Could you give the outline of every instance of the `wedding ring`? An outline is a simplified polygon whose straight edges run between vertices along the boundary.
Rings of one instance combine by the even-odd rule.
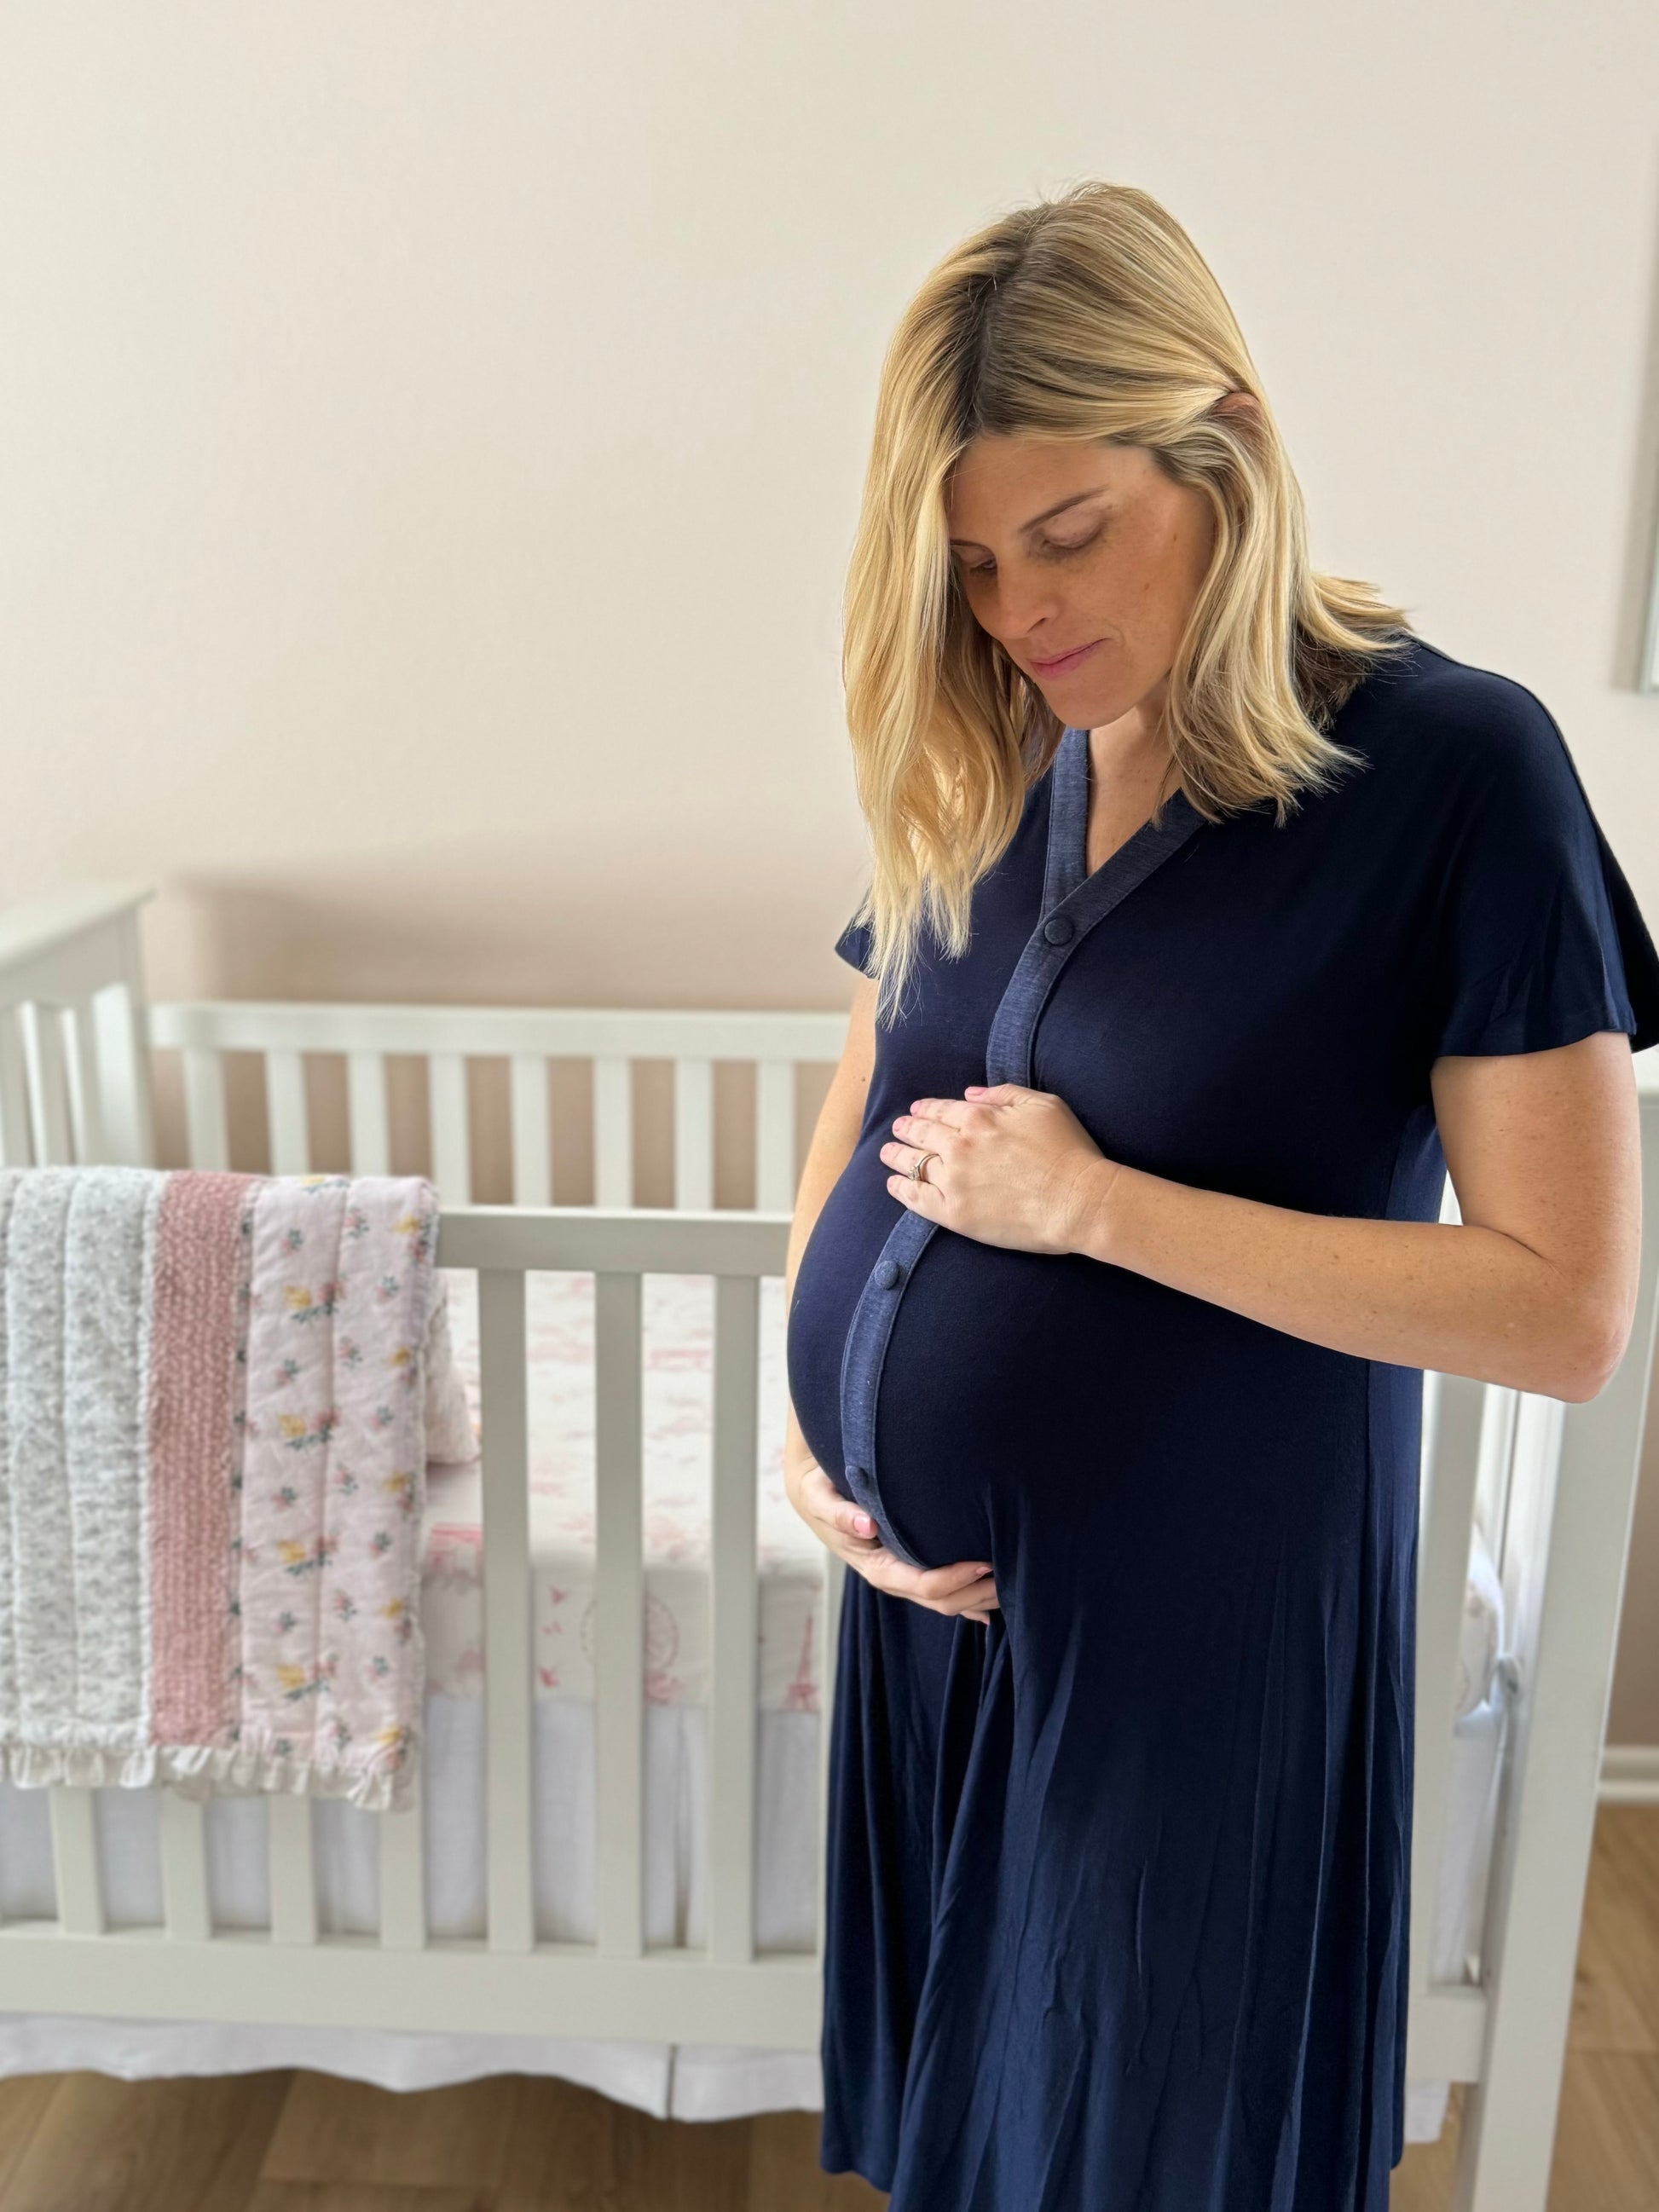
[[[927,1161],[940,1156],[932,1151],[921,1153],[907,1171],[908,1177],[914,1182],[924,1182],[927,1180],[923,1172]]]

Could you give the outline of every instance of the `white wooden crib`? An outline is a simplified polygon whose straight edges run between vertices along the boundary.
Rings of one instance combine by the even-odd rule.
[[[307,1801],[269,1798],[269,1927],[212,1924],[200,1806],[161,1796],[161,1917],[154,1926],[108,1924],[89,1790],[49,1793],[56,1915],[0,1924],[0,2012],[729,2044],[809,2052],[818,2040],[818,1954],[756,1946],[756,1383],[762,1282],[781,1274],[796,1170],[795,1068],[839,1057],[842,1015],[146,1002],[136,913],[148,888],[74,890],[0,918],[0,1163],[154,1162],[153,1054],[180,1054],[191,1165],[228,1166],[224,1054],[263,1055],[271,1170],[391,1170],[386,1056],[417,1054],[428,1066],[430,1171],[443,1202],[439,1264],[477,1272],[483,1429],[487,1933],[473,1939],[430,1932],[424,1911],[422,1813],[380,1815],[378,1933],[341,1935],[320,1928]],[[1659,1259],[1659,1074],[1640,1061],[1645,1231],[1637,1325],[1620,1372],[1593,1402],[1577,1407],[1450,1376],[1427,1377],[1419,1600],[1409,2074],[1467,2083],[1455,2203],[1465,2212],[1543,2212],[1654,1338]],[[704,1944],[649,1943],[643,1915],[641,1284],[650,1273],[716,1278]],[[532,1905],[531,1637],[526,1377],[526,1276],[546,1269],[595,1277],[597,1913],[592,1943],[538,1940]],[[1472,1532],[1478,1516],[1501,1572],[1510,1634],[1500,1670],[1508,1723],[1482,1915],[1463,1979],[1431,1980],[1428,1969],[1451,1777],[1453,1685]],[[594,1204],[551,1205],[548,1075],[551,1060],[591,1064]],[[730,1060],[755,1069],[755,1211],[714,1207],[714,1068]],[[673,1061],[673,1206],[634,1205],[631,1063]],[[467,1061],[508,1062],[513,1203],[471,1203]],[[350,1158],[313,1160],[302,1054],[344,1056]],[[820,1681],[828,1711],[840,1568],[825,1559]]]

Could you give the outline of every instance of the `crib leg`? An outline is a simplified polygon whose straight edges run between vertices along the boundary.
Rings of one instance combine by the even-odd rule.
[[[1559,2103],[1573,1998],[1577,1951],[1595,1813],[1595,1760],[1601,1732],[1589,1727],[1563,1745],[1550,1708],[1554,1684],[1546,1679],[1542,1699],[1519,1711],[1514,1770],[1496,1835],[1483,1960],[1490,2007],[1480,2081],[1466,2087],[1452,2212],[1546,2212]]]
[[[1513,1791],[1495,1839],[1493,1896],[1489,1905],[1486,1948],[1490,2008],[1480,2080],[1466,2089],[1452,2212],[1546,2212],[1596,1808],[1593,1759],[1599,1758],[1601,1729],[1587,1730],[1568,1747],[1549,1741],[1548,1683],[1541,1705],[1522,1711]],[[1547,1802],[1541,1785],[1547,1776],[1553,1791]]]
[[[1511,2069],[1511,2077],[1466,2085],[1450,2212],[1547,2212],[1559,2100],[1551,2094],[1526,2094],[1525,2087],[1543,2054]]]

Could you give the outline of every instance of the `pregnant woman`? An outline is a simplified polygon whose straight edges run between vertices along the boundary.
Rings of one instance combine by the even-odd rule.
[[[796,1509],[848,1565],[831,1744],[822,2163],[891,2190],[894,2212],[1383,2212],[1402,2143],[1421,1370],[1431,1368],[1582,1401],[1609,1379],[1630,1330],[1640,1225],[1633,1049],[1659,1042],[1659,958],[1551,714],[1527,689],[1428,644],[1369,587],[1310,568],[1299,493],[1238,327],[1204,261],[1168,213],[1137,190],[1091,183],[998,221],[945,258],[907,309],[887,358],[846,614],[847,711],[874,863],[870,894],[836,947],[859,971],[847,1048],[811,1145],[790,1249],[788,1486]],[[1462,1221],[1437,1218],[1448,1167]]]

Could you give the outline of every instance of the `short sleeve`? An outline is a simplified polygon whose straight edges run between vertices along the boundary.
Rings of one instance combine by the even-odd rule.
[[[840,957],[861,972],[867,974],[872,940],[871,928],[869,923],[855,917],[848,921],[836,941],[834,949]]]
[[[1659,955],[1621,868],[1606,840],[1561,732],[1547,710],[1523,687],[1504,681],[1500,690],[1486,695],[1456,784],[1432,977],[1434,1055],[1519,1054],[1562,1046],[1601,1030],[1623,1030],[1637,1051],[1659,1042]]]

